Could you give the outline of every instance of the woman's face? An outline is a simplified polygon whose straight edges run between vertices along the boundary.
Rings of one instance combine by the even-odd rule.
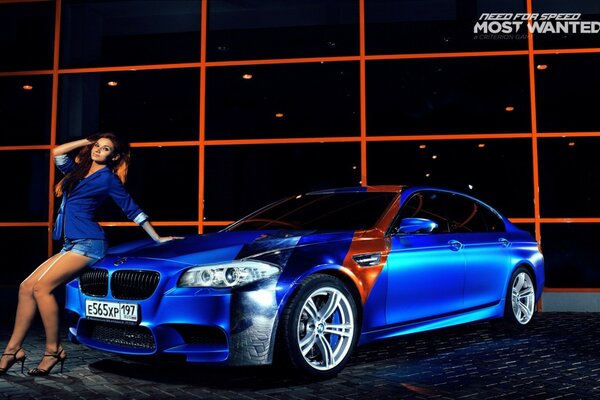
[[[106,138],[101,138],[93,145],[91,153],[91,157],[93,161],[99,164],[106,164],[113,158],[114,148],[114,144],[110,139]]]

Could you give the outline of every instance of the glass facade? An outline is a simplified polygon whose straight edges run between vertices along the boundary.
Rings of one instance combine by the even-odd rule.
[[[489,203],[539,239],[547,261],[547,289],[587,288],[600,290],[600,267],[593,255],[593,232],[600,224],[600,171],[595,156],[600,149],[600,124],[595,114],[600,48],[600,6],[594,0],[473,0],[324,0],[252,0],[241,2],[225,0],[88,0],[16,1],[0,3],[0,162],[11,194],[3,196],[0,218],[1,247],[5,254],[21,240],[34,240],[35,248],[25,257],[15,257],[7,284],[17,284],[54,249],[49,235],[58,201],[48,196],[60,177],[49,154],[53,146],[101,131],[113,131],[132,143],[132,160],[127,188],[164,235],[215,231],[267,203],[305,191],[342,186],[390,184],[436,185],[465,191]],[[99,215],[113,244],[146,236],[134,226],[109,202]],[[527,18],[527,10],[549,18],[552,29],[530,33],[525,21],[517,30],[514,23]],[[564,16],[576,22],[568,32],[555,31]]]

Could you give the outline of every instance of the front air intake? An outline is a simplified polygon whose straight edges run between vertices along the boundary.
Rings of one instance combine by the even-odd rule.
[[[81,291],[85,294],[89,296],[100,297],[105,297],[108,292],[108,272],[106,269],[94,268],[88,268],[80,275],[79,280]]]
[[[111,291],[112,295],[115,299],[136,300],[141,300],[149,298],[154,292],[157,287],[160,280],[160,273],[153,271],[127,270],[121,270],[113,273],[111,279]]]

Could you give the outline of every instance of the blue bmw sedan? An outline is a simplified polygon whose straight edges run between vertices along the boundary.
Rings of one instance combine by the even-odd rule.
[[[66,301],[70,340],[92,348],[135,358],[169,357],[190,363],[234,365],[264,365],[280,359],[309,376],[332,377],[342,369],[356,346],[395,336],[484,320],[501,319],[507,327],[522,329],[531,322],[544,286],[544,260],[534,239],[488,205],[472,197],[449,190],[427,187],[377,186],[316,191],[284,199],[258,210],[217,233],[187,236],[182,240],[160,244],[145,240],[113,247],[107,256],[67,285]]]

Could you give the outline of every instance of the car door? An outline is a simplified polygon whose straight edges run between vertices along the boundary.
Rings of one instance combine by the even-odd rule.
[[[455,238],[463,244],[462,252],[466,261],[464,300],[464,309],[475,309],[497,304],[504,295],[504,287],[509,269],[510,259],[509,249],[510,245],[502,219],[493,211],[483,204],[469,197],[453,193],[447,200],[446,207],[450,231],[455,233]]]
[[[387,261],[388,281],[386,319],[389,325],[408,323],[456,312],[463,308],[463,296],[465,273],[465,262],[460,244],[455,241],[455,234],[449,231],[444,206],[444,193],[431,190],[425,190],[411,195],[402,207],[391,229],[391,250]],[[430,233],[413,233],[409,234],[396,232],[403,218],[424,218],[437,222],[438,228]]]

